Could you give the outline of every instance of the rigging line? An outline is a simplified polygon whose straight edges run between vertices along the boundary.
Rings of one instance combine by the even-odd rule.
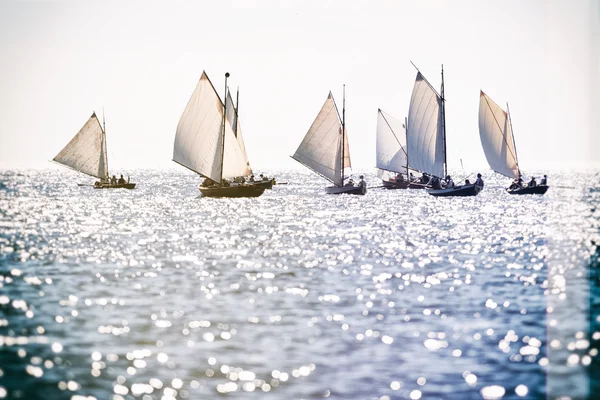
[[[490,105],[488,100],[488,96],[483,92],[481,91],[486,101],[486,103],[494,119],[499,130],[502,132],[502,130],[498,121]],[[506,139],[506,135],[502,133],[503,140],[512,156],[514,157],[518,167],[518,165],[516,157],[509,145]],[[501,109],[502,108],[498,106],[498,108],[500,108]],[[493,103],[497,105],[495,102]],[[509,114],[504,113],[507,115]]]

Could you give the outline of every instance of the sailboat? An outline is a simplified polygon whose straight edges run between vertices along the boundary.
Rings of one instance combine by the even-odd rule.
[[[487,95],[482,90],[480,92],[479,119],[479,129],[481,142],[488,162],[492,170],[500,174],[509,178],[513,178],[517,183],[521,177],[521,172],[519,168],[512,124],[508,103],[506,112]],[[507,188],[507,191],[511,194],[543,194],[550,188],[546,185],[531,186]]]
[[[173,161],[206,178],[198,188],[204,197],[258,197],[264,192],[265,186],[259,183],[247,182],[245,178],[252,174],[245,147],[238,118],[238,111],[234,105],[226,83],[230,73],[225,73],[225,104],[220,98],[204,70],[200,79],[179,121],[176,132],[173,154]]]
[[[351,194],[364,195],[366,191],[366,184],[362,179],[358,186],[349,181],[345,185],[345,169],[351,168],[351,164],[348,139],[345,127],[345,87],[344,85],[343,110],[341,119],[331,91],[329,94],[319,113],[294,154],[292,158],[333,183],[334,186],[325,188],[327,194]]]
[[[116,182],[109,179],[107,150],[105,129],[100,123],[94,111],[90,118],[66,146],[54,157],[53,161],[80,172],[100,179],[100,181],[96,181],[93,187],[97,189],[119,188],[134,189],[136,184],[122,181]],[[86,186],[82,184],[78,186]]]
[[[441,95],[439,94],[418,70],[411,98],[409,109],[407,132],[407,150],[411,157],[410,166],[415,169],[435,177],[440,180],[447,177],[446,141],[444,83],[443,66],[442,67]],[[427,189],[428,194],[438,197],[455,196],[476,196],[480,189],[475,184],[465,184],[465,185],[442,189]]]
[[[379,108],[378,113],[376,147],[376,166],[379,170],[378,177],[382,179],[382,186],[388,189],[421,189],[427,186],[410,179],[408,156],[406,140],[406,121],[402,123]],[[390,172],[396,176],[390,176]]]

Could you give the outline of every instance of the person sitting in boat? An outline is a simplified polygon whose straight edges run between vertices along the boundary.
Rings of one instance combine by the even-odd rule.
[[[403,183],[404,181],[404,176],[401,174],[397,174],[396,177],[396,182],[399,183]]]
[[[121,185],[125,184],[126,183],[125,179],[124,179],[122,174],[121,174],[119,179],[118,180],[118,184]]]
[[[208,187],[213,186],[217,183],[216,182],[209,178],[205,178],[201,185],[203,187]]]
[[[454,188],[455,186],[455,184],[450,175],[447,175],[446,178],[446,188]]]
[[[543,186],[547,185],[547,175],[543,175],[543,177],[540,182],[540,185],[545,185]]]
[[[254,175],[251,175],[249,179],[249,182],[255,182]]]
[[[517,178],[519,179],[515,179],[509,187],[509,190],[515,190],[522,189],[523,187],[523,182],[521,177]]]
[[[429,184],[427,183],[431,180],[430,179],[427,175],[426,173],[423,173],[420,179],[420,183],[425,184]]]
[[[465,179],[465,185],[470,185],[470,180],[469,179]]]
[[[410,172],[409,175],[409,182],[413,182],[415,180],[414,176],[412,172]]]
[[[111,186],[112,185],[116,185],[117,183],[117,179],[115,175],[113,175],[110,181]]]
[[[361,187],[366,186],[366,181],[364,179],[364,175],[360,175],[359,179],[360,179],[358,186]]]
[[[354,186],[354,183],[351,177],[344,186]]]
[[[536,183],[535,177],[532,176],[532,177],[528,184],[528,187],[536,187],[537,185],[537,181]]]
[[[475,185],[477,186],[481,189],[485,188],[484,187],[484,182],[480,173],[477,174],[477,180],[476,178]]]

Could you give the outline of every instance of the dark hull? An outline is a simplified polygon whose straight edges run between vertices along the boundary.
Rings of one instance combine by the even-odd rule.
[[[473,184],[468,185],[458,186],[450,189],[431,189],[427,190],[428,194],[437,197],[456,197],[475,196],[480,192],[480,188]]]
[[[230,186],[225,186],[199,187],[199,191],[202,193],[203,197],[214,197],[221,198],[226,197],[230,198],[251,197],[258,197],[263,194],[263,193],[266,188],[265,186],[258,184],[244,184],[240,185]]]
[[[382,184],[384,188],[389,189],[423,189],[427,187],[426,185],[415,182],[409,183],[405,181],[401,182],[394,182],[382,180]]]
[[[507,190],[509,194],[523,195],[528,194],[538,194],[542,195],[545,194],[549,187],[550,186],[544,185],[537,185],[539,186],[531,187],[524,187],[526,188],[512,190],[508,189]]]
[[[327,194],[345,194],[362,195],[366,194],[366,186],[331,186],[333,187],[328,187],[325,189]]]
[[[275,182],[274,178],[269,180],[257,181],[253,182],[254,185],[258,185],[263,187],[266,189],[272,189],[273,186]]]
[[[96,185],[92,186],[96,189],[117,189],[121,188],[126,189],[134,189],[136,185],[135,183],[126,183],[124,184],[114,184],[116,185],[108,184],[100,184]]]

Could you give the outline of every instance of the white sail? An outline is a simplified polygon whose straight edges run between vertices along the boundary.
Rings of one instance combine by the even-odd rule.
[[[342,144],[342,126],[336,106],[331,91],[313,123],[296,151],[292,157],[296,160],[328,179],[338,186],[343,185],[342,178],[342,162],[341,158]],[[344,141],[345,154],[344,159],[344,167],[350,167],[349,147],[346,134]]]
[[[405,127],[403,123],[395,119],[381,110],[378,110],[377,130],[376,151],[376,167],[382,170],[390,171],[398,173],[407,174],[407,163],[406,140]]]
[[[223,137],[222,130],[224,106],[217,93],[204,71],[185,109],[177,127],[172,160],[196,172],[217,182],[221,182],[221,177],[226,178],[248,175],[249,165],[244,149],[240,148],[240,144],[235,135],[229,121],[225,120],[225,143],[223,151]]]
[[[490,98],[482,90],[480,93],[479,118],[479,129],[482,146],[490,167],[495,171],[507,177],[517,179],[519,176],[519,171],[515,145],[513,138],[512,128],[508,114]]]
[[[410,168],[417,170],[439,177],[443,177],[444,173],[445,154],[444,143],[444,134],[442,122],[442,99],[418,71],[412,94],[409,110],[407,136],[407,151],[410,156]]]
[[[239,147],[239,151],[241,151],[242,155],[241,157],[237,156],[234,157],[234,160],[240,160],[240,162],[245,163],[246,167],[243,174],[240,175],[226,176],[223,177],[247,176],[252,174],[252,171],[250,167],[244,142],[242,132],[241,126],[241,122],[239,118],[238,111],[236,107],[235,108],[230,93],[228,90],[227,103],[227,118],[232,128],[235,137],[237,138],[238,146],[233,146],[235,152],[237,152],[237,148]],[[235,169],[232,173],[240,172]]]
[[[53,160],[54,161],[78,171],[102,179],[108,179],[108,167],[104,133],[99,121],[95,113],[93,114],[70,142],[65,146]]]

